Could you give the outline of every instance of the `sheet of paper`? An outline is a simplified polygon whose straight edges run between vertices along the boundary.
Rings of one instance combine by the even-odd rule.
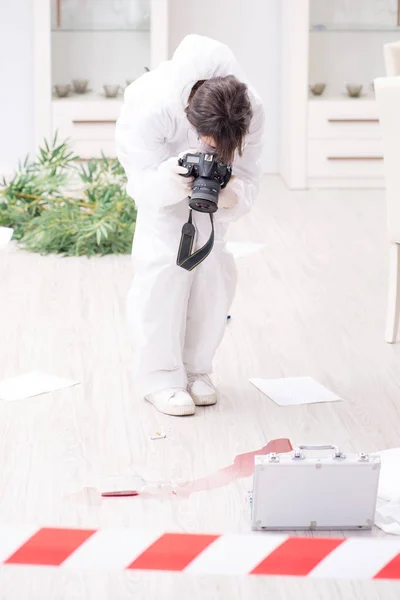
[[[400,535],[400,448],[393,448],[378,452],[381,459],[381,466],[378,490],[378,501],[375,518],[375,525],[387,533],[394,535]]]
[[[394,535],[400,535],[400,501],[387,502],[378,498],[378,501],[375,516],[375,525],[386,533]]]
[[[80,382],[58,377],[35,371],[16,377],[0,381],[0,399],[11,402],[20,400],[72,386],[76,385]]]
[[[14,230],[12,228],[4,227],[0,227],[0,249],[6,246],[10,241],[13,235]]]
[[[310,377],[298,377],[294,378],[268,379],[252,378],[250,382],[277,404],[281,406],[297,405],[340,401],[342,400],[339,396],[329,390]]]
[[[257,252],[261,250],[265,247],[265,244],[256,243],[238,242],[227,242],[226,246],[228,251],[233,254],[234,258],[241,258],[246,256]]]

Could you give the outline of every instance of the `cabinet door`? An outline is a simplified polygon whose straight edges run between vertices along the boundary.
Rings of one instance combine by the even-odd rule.
[[[381,135],[376,103],[375,101],[326,101],[324,99],[309,102],[308,127],[308,135],[309,139],[335,139],[350,140],[373,139],[380,139]]]
[[[308,146],[308,178],[353,178],[370,179],[383,178],[383,143],[379,140],[310,140]]]

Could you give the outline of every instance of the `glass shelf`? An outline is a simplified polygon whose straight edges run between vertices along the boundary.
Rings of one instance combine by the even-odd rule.
[[[400,0],[310,0],[310,31],[315,32],[400,32]]]
[[[151,13],[150,0],[51,0],[51,9],[52,31],[77,32],[108,31],[118,32],[123,31],[149,31],[151,24]]]
[[[99,32],[122,33],[150,33],[150,28],[105,28],[107,27],[99,28],[101,27],[93,28],[58,28],[54,27],[51,32],[70,33],[92,33]]]
[[[346,25],[330,24],[323,24],[313,25],[313,23],[310,27],[310,32],[315,33],[343,32],[353,33],[368,32],[383,32],[381,33],[390,32],[400,32],[400,26],[388,25],[368,25],[356,24],[352,25],[350,24]]]

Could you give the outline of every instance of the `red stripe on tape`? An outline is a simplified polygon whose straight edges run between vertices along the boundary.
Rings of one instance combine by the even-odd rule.
[[[52,528],[42,528],[26,542],[12,555],[6,560],[4,564],[22,564],[59,566],[80,546],[95,533],[95,530],[75,530]]]
[[[220,536],[216,535],[176,534],[164,534],[157,540],[142,554],[128,566],[128,569],[155,570],[181,571],[186,567],[202,552]]]
[[[374,579],[400,579],[400,554],[397,554],[393,559],[374,576]]]
[[[257,566],[253,570],[250,574],[259,575],[282,575],[305,576],[309,574],[318,564],[340,545],[342,544],[344,540],[317,538],[312,539],[294,538],[289,538],[278,547]]]

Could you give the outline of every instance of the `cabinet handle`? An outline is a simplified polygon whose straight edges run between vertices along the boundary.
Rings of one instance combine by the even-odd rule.
[[[57,0],[56,11],[56,27],[59,28],[61,27],[61,0]]]
[[[342,118],[344,119],[337,118],[328,119],[329,124],[330,123],[379,123],[379,119],[375,118],[355,119],[348,119]]]
[[[74,120],[71,122],[75,125],[90,124],[116,124],[116,119],[112,120]]]
[[[378,161],[383,160],[383,156],[329,156],[328,155],[327,160],[334,161]]]

